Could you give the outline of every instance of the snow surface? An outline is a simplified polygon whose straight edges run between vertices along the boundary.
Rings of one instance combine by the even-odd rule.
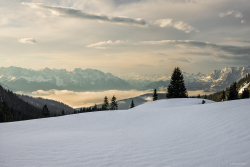
[[[107,111],[69,115],[58,117],[16,122],[0,124],[0,167],[32,167],[37,166],[50,167],[61,166],[59,167],[112,166],[118,167],[139,166],[160,166],[183,167],[207,167],[250,166],[250,99],[228,101],[215,103],[207,100],[205,104],[201,104],[202,99],[172,99],[168,100],[161,100],[147,103],[129,110]]]

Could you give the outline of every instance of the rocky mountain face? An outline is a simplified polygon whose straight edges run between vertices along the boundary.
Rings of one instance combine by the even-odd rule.
[[[239,80],[243,77],[248,73],[250,73],[250,66],[245,66],[247,67],[227,67],[221,70],[215,70],[211,73],[208,75],[203,74],[199,73],[195,74],[191,74],[183,72],[185,83],[187,90],[198,90],[217,91],[222,90],[226,88],[232,84],[234,82]],[[166,87],[169,85],[171,77],[169,77],[164,80],[157,81],[145,86],[144,85],[144,89],[152,89],[157,88]]]
[[[105,73],[101,71],[93,69],[89,69],[82,70],[84,69],[77,68],[72,71],[68,71],[64,69],[54,69],[44,68],[46,69],[35,71],[37,70],[28,69],[17,67],[12,67],[7,68],[3,67],[0,68],[0,83],[8,86],[14,91],[21,91],[30,92],[38,90],[48,90],[53,89],[62,90],[67,89],[65,90],[80,91],[97,91],[117,89],[118,90],[129,90],[134,88],[130,84],[123,80],[115,76],[110,73]]]

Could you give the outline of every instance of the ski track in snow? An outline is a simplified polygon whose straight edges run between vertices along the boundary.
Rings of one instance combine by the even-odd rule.
[[[238,100],[222,102],[217,103],[207,100],[205,104],[201,104],[202,99],[178,99],[160,100],[141,105],[129,110],[107,111],[69,115],[58,117],[7,123],[0,123],[0,167],[53,167],[58,166],[62,167],[111,166],[119,167],[138,166],[144,167],[149,166],[194,167],[200,166],[207,167],[250,166],[250,109],[250,99]]]

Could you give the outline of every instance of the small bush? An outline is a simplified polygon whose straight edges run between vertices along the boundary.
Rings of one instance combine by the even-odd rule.
[[[205,100],[202,100],[202,104],[205,104]]]

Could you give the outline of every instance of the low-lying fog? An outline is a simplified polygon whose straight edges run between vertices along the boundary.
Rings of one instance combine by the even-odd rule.
[[[53,90],[55,89],[47,91],[39,90],[28,94],[26,94],[35,97],[40,97],[44,98],[51,99],[62,102],[74,108],[85,107],[93,106],[95,104],[99,104],[103,103],[104,97],[107,96],[109,100],[109,102],[114,94],[118,101],[119,100],[138,96],[144,94],[153,92],[153,90],[142,91],[134,90],[126,91],[116,90],[112,90],[97,92],[77,92],[66,90]],[[188,91],[188,95],[191,96],[196,96],[199,94],[203,95],[205,92],[201,90],[197,91]],[[21,94],[25,94],[27,93],[22,92],[18,92],[17,93]],[[157,93],[166,93],[165,91],[161,91]],[[210,94],[207,91],[206,94]]]

